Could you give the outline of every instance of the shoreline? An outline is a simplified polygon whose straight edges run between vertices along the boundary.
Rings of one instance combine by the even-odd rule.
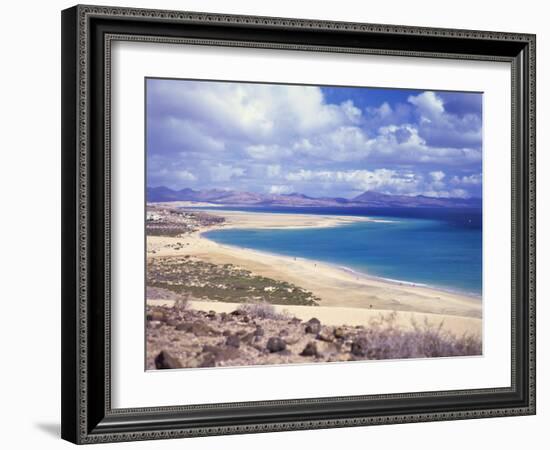
[[[283,258],[287,258],[299,260],[315,265],[332,267],[335,270],[340,270],[348,273],[356,277],[363,278],[367,280],[382,282],[398,286],[404,286],[424,288],[451,294],[459,295],[482,301],[482,295],[470,292],[460,291],[462,290],[448,288],[417,282],[387,278],[360,271],[337,263],[330,262],[301,257],[294,257],[280,253],[270,252],[263,250],[253,249],[225,243],[222,244],[204,235],[212,231],[218,231],[231,228],[219,227],[213,227],[206,230],[199,231],[200,236],[209,240],[219,246],[233,249],[237,251],[241,250],[253,252],[268,257]],[[239,229],[237,227],[230,229]]]
[[[482,294],[480,294],[439,286],[423,283],[388,278],[370,274],[345,266],[339,265],[334,266],[342,270],[347,271],[355,275],[382,281],[385,282],[401,285],[407,285],[413,287],[421,287],[440,291],[452,294],[461,295],[475,299],[481,302],[482,300]],[[327,263],[321,262],[324,264],[330,264],[332,263]]]
[[[356,308],[387,311],[401,311],[476,318],[481,318],[482,302],[476,297],[415,284],[406,284],[351,271],[338,266],[312,260],[262,252],[234,246],[219,244],[202,235],[206,232],[219,229],[240,228],[274,228],[274,213],[228,212],[221,210],[214,213],[225,218],[228,223],[223,226],[201,227],[196,232],[180,237],[147,236],[148,257],[181,256],[190,255],[204,261],[216,264],[230,264],[250,270],[252,273],[277,280],[287,281],[310,291],[321,299],[320,306]],[[343,222],[336,216],[322,216],[276,213],[276,228],[333,226],[349,222],[347,216]],[[353,222],[363,221],[368,218],[351,217]]]
[[[198,231],[202,238],[203,237],[222,247],[226,247],[238,250],[250,251],[269,257],[291,258],[319,265],[323,265],[331,267],[335,269],[350,273],[351,275],[369,280],[384,282],[395,285],[402,286],[419,287],[452,294],[465,296],[482,302],[482,295],[470,292],[423,283],[396,279],[388,278],[375,275],[345,266],[337,263],[318,260],[302,257],[294,257],[280,253],[270,252],[263,250],[253,249],[225,243],[222,244],[204,235],[212,231],[218,231],[231,228],[217,227],[213,227],[206,230]],[[289,229],[295,229],[290,226]]]
[[[264,225],[259,223],[257,227],[249,228],[238,222],[231,222],[225,225],[209,227],[198,231],[198,233],[206,239],[209,237],[204,234],[215,231],[221,231],[231,229],[294,229],[317,228],[328,228],[346,225],[359,222],[386,223],[394,223],[399,221],[397,220],[377,219],[366,216],[337,216],[296,214],[279,212],[268,212],[236,211],[220,209],[212,212],[225,218],[233,216],[234,219],[240,215],[257,214],[284,216],[300,216],[315,217],[326,220],[326,222],[322,222],[317,225],[298,225],[274,226]],[[351,273],[352,275],[394,284],[399,285],[408,285],[412,287],[421,287],[458,295],[461,295],[473,298],[481,302],[482,300],[482,294],[418,282],[395,279],[375,275],[337,263],[318,260],[302,257],[296,257],[296,258],[318,264],[326,265]],[[230,244],[222,244],[210,239],[218,245],[249,251],[253,251],[266,256],[275,257],[280,257],[293,258],[295,257],[283,254],[248,248]]]
[[[236,211],[220,209],[212,211],[213,214],[224,218],[225,220],[224,224],[201,229],[199,233],[228,229],[296,229],[319,228],[330,228],[363,222],[378,223],[390,223],[395,222],[384,219],[376,219],[364,216],[348,216],[292,213]]]

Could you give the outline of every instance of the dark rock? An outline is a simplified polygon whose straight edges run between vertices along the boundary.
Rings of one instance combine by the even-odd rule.
[[[164,321],[165,319],[165,314],[163,311],[157,310],[153,310],[147,314],[147,320],[150,321]]]
[[[330,342],[322,341],[318,343],[317,348],[317,352],[318,356],[323,357],[332,356],[330,355],[338,354],[341,350],[341,346],[337,345],[333,342]]]
[[[237,348],[229,346],[220,346],[205,345],[203,348],[204,358],[203,356],[203,361],[212,359],[210,355],[212,355],[216,363],[219,362],[232,359],[236,359],[240,356],[240,352]]]
[[[194,323],[193,327],[193,331],[196,336],[204,336],[215,335],[219,335],[219,332],[202,322],[199,321]]]
[[[155,358],[155,367],[158,369],[169,369],[182,368],[183,366],[178,358],[175,357],[165,350],[162,350]]]
[[[300,354],[302,356],[306,356],[308,357],[313,356],[317,356],[317,347],[315,342],[309,342]]]
[[[358,338],[358,339],[354,341],[351,345],[351,353],[356,356],[366,356],[367,354],[368,348],[368,344],[366,339],[364,338]]]
[[[231,335],[231,331],[229,330],[224,330],[222,334],[223,336],[227,336],[226,337]]]
[[[176,328],[177,331],[183,331],[194,334],[199,337],[206,336],[219,335],[220,333],[212,328],[206,324],[202,320],[198,320],[190,323],[188,322],[184,322],[177,325]]]
[[[209,311],[206,315],[209,319],[213,319],[216,318],[216,312],[211,310],[212,311]]]
[[[241,342],[245,344],[251,345],[254,342],[255,338],[254,334],[252,333],[248,333],[240,338]]]
[[[313,318],[306,322],[305,333],[318,334],[321,330],[321,325],[320,321],[316,318]]]
[[[179,323],[180,322],[174,319],[169,319],[165,321],[166,325],[173,327],[176,327]]]
[[[249,317],[245,315],[246,316],[243,316],[241,320],[243,320],[241,321],[247,323],[251,320],[250,319]]]
[[[344,338],[345,334],[344,328],[338,327],[336,328],[335,328],[333,333],[335,338],[339,339]]]
[[[288,323],[293,325],[297,325],[301,323],[302,321],[301,319],[297,318],[292,318]]]
[[[272,353],[276,352],[280,352],[286,349],[286,344],[284,340],[278,337],[272,337],[268,339],[266,346],[267,350]]]
[[[180,320],[190,321],[191,320],[195,319],[195,311],[184,311],[182,315],[180,316]]]
[[[279,335],[280,337],[284,337],[289,335],[289,334],[288,330],[284,329],[282,329],[281,331],[280,329]]]
[[[216,356],[212,353],[205,353],[202,358],[201,362],[199,363],[199,367],[214,367],[216,364]]]
[[[176,330],[179,331],[191,332],[193,328],[193,324],[188,322],[181,322],[183,323],[180,323],[176,326]]]
[[[330,329],[326,328],[325,329],[321,329],[317,336],[317,339],[327,342],[331,342],[334,340],[334,336]]]
[[[227,337],[225,344],[232,347],[239,348],[240,346],[240,338],[236,335],[231,335]]]

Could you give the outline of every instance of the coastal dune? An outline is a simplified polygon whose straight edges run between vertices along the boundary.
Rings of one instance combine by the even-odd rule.
[[[202,236],[202,232],[217,229],[240,228],[279,228],[332,227],[359,221],[376,220],[362,217],[331,216],[296,214],[254,213],[216,210],[214,215],[224,217],[225,221],[221,226],[203,227],[196,232],[179,237],[147,236],[148,257],[177,256],[189,255],[213,264],[231,264],[243,268],[261,276],[289,282],[308,290],[320,298],[319,307],[283,306],[296,315],[311,315],[314,308],[316,315],[323,315],[323,322],[334,323],[343,320],[355,325],[363,324],[381,313],[397,312],[399,324],[411,323],[412,312],[417,321],[427,320],[436,325],[440,323],[456,332],[466,332],[481,335],[481,324],[482,304],[479,298],[408,283],[397,282],[355,273],[347,269],[306,259],[278,255],[216,243]],[[213,310],[229,308],[231,304],[218,303],[203,306]],[[307,309],[308,313],[301,312],[301,308]]]

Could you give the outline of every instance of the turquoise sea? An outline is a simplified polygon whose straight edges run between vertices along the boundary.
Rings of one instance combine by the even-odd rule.
[[[477,295],[482,295],[482,231],[480,210],[467,210],[387,208],[270,208],[262,208],[261,212],[325,214],[363,216],[387,220],[387,222],[364,222],[330,228],[269,230],[265,229],[232,229],[207,232],[205,236],[219,243],[253,249],[278,254],[321,261],[344,267],[357,272],[394,280],[425,285]],[[258,211],[258,209],[233,208],[237,210]]]

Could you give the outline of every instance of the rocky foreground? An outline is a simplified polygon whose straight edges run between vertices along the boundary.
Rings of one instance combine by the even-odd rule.
[[[268,304],[246,304],[231,313],[221,313],[200,311],[183,307],[147,306],[147,369],[165,369],[323,362],[480,355],[482,351],[480,338],[472,336],[455,336],[436,328],[421,325],[405,330],[394,325],[391,315],[371,323],[367,326],[325,326],[316,318],[305,321],[283,314],[279,314]]]

